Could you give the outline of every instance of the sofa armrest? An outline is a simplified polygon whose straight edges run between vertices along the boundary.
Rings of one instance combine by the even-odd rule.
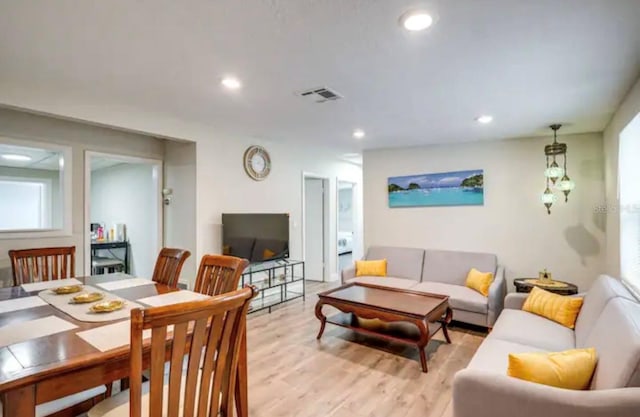
[[[526,381],[500,374],[478,370],[466,369],[456,373],[453,384],[453,417],[460,417],[582,417],[637,417],[640,409],[640,388],[629,388],[583,391],[562,389]]]
[[[504,274],[504,267],[498,266],[494,280],[489,288],[488,303],[488,314],[487,323],[488,327],[492,327],[504,306],[504,300],[506,293],[506,282]]]
[[[355,278],[356,274],[356,271],[355,266],[351,266],[342,270],[341,273],[342,284],[345,284],[347,280],[354,278]]]
[[[529,293],[510,293],[505,296],[504,307],[506,309],[510,309],[521,310],[527,297],[528,297]]]

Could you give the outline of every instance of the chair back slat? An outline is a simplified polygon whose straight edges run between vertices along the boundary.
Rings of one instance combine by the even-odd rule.
[[[180,249],[168,248],[163,248],[159,254],[154,269],[152,280],[169,286],[169,287],[176,288],[179,280],[180,273],[185,262],[191,254],[189,251]]]
[[[157,352],[151,355],[150,370],[150,397],[159,399],[155,401],[150,401],[149,408],[149,416],[161,416],[163,407],[164,368],[164,364],[167,330],[166,326],[152,328],[151,345],[152,352]]]
[[[142,334],[144,330],[151,329],[150,357],[149,417],[159,417],[165,415],[169,417],[188,416],[199,417],[232,416],[232,407],[235,388],[226,384],[234,383],[238,365],[238,355],[246,325],[246,317],[250,302],[257,292],[252,286],[217,296],[209,300],[184,303],[160,307],[132,310],[131,331],[131,364],[130,417],[141,417],[142,352],[143,348]],[[170,364],[166,399],[163,394],[164,372],[164,361],[166,357],[168,326],[173,326],[169,358]],[[188,346],[189,355],[186,370],[183,364],[183,357]]]
[[[188,328],[188,323],[175,324],[173,332],[174,333],[172,350],[170,362],[169,379],[169,384],[175,387],[180,386],[181,382],[183,366],[183,361],[186,344]],[[180,413],[180,393],[181,389],[177,389],[169,391],[168,396],[168,417],[179,417]]]
[[[250,262],[245,259],[230,256],[218,255],[205,255],[202,259],[199,268],[194,289],[194,291],[204,294],[211,295],[217,295],[233,291],[238,288],[239,281],[242,273]]]
[[[42,248],[18,250],[9,250],[9,256],[11,261],[14,285],[16,286],[28,283],[62,279],[75,277],[75,247],[57,247],[53,248]]]

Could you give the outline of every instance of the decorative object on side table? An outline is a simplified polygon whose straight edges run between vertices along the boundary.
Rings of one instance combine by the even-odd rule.
[[[514,279],[514,285],[516,289],[516,292],[523,293],[531,292],[532,288],[537,287],[556,294],[563,295],[572,295],[578,293],[578,287],[571,283],[563,281],[551,280],[551,274],[544,269],[539,278],[518,278]],[[544,278],[544,273],[547,273],[547,278]]]

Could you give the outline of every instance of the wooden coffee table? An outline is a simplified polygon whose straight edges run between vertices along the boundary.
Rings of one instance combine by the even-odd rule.
[[[428,372],[425,348],[432,336],[441,329],[447,343],[451,343],[447,328],[452,318],[452,311],[448,303],[448,296],[378,286],[366,284],[352,283],[318,294],[319,300],[316,305],[315,313],[321,324],[317,339],[321,338],[327,322],[332,324],[350,329],[360,333],[377,336],[384,339],[416,346],[419,350],[422,372]],[[331,305],[342,312],[327,318],[322,311],[323,305]],[[372,321],[367,319],[377,319],[382,322]]]

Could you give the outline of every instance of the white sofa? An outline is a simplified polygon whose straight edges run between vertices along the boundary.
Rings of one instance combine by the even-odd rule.
[[[361,282],[384,286],[448,295],[454,320],[491,328],[502,310],[506,287],[504,268],[497,264],[497,257],[493,254],[411,248],[372,246],[367,253],[365,260],[387,259],[387,277],[355,276],[355,266],[342,271],[342,283]],[[472,267],[484,272],[491,272],[495,277],[489,291],[489,296],[485,297],[476,291],[465,286],[467,274]]]
[[[505,301],[505,308],[495,323],[493,330],[483,342],[466,368],[455,375],[453,386],[453,417],[640,417],[640,333],[640,304],[618,279],[601,275],[584,297],[584,302],[573,330],[542,317],[520,310],[527,294],[509,294]],[[525,381],[507,376],[508,353],[556,351],[586,347],[595,347],[599,361],[589,391],[578,391],[562,389]]]

